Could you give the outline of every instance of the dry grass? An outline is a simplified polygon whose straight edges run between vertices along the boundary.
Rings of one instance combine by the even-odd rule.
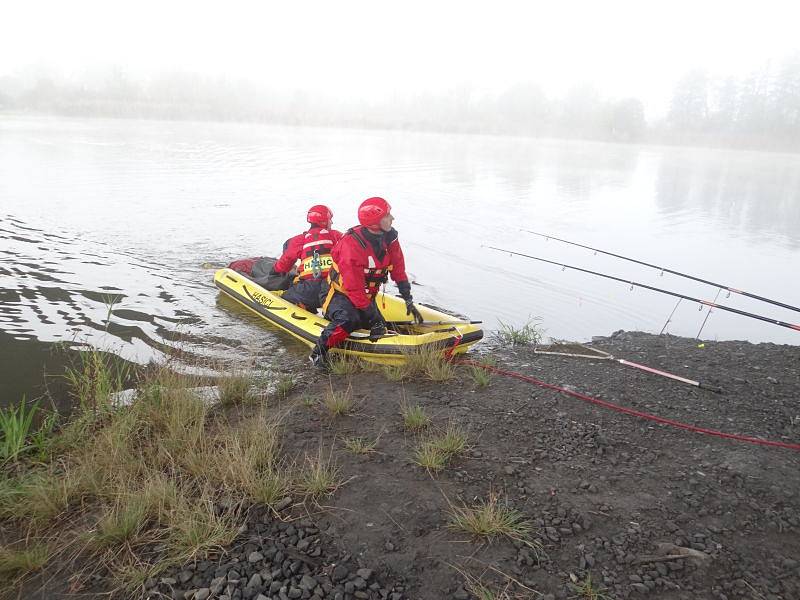
[[[489,569],[495,573],[495,579],[499,578],[503,582],[498,584],[486,583],[480,578],[469,573],[465,568],[453,565],[449,565],[465,578],[465,588],[478,600],[530,600],[541,597],[544,595],[524,585],[517,580],[496,568],[490,566]]]
[[[418,404],[408,404],[405,400],[401,403],[400,408],[403,419],[404,428],[409,431],[418,432],[424,430],[430,425],[431,421],[430,417],[426,414],[424,408]]]
[[[444,431],[432,440],[447,456],[449,460],[461,454],[466,450],[468,442],[468,436],[462,427],[451,420]]]
[[[533,528],[520,512],[500,503],[497,495],[492,493],[485,502],[481,502],[471,507],[465,505],[457,506],[450,504],[450,520],[448,527],[452,529],[466,532],[489,541],[499,537],[503,537],[532,546],[537,545],[531,538]]]
[[[238,511],[231,511],[220,514],[216,511],[213,495],[205,490],[196,500],[183,495],[178,505],[170,514],[167,528],[172,554],[178,562],[187,562],[199,556],[223,549],[231,544],[237,535],[241,519]]]
[[[46,564],[50,556],[51,550],[47,545],[39,543],[34,543],[22,549],[16,549],[0,546],[0,575],[8,581],[39,570]]]
[[[81,353],[81,364],[76,367],[68,368],[65,376],[71,387],[73,395],[81,409],[91,411],[95,415],[101,412],[105,412],[110,408],[113,395],[122,390],[124,382],[129,373],[128,367],[122,365],[116,357],[96,350]]]
[[[427,439],[422,440],[414,450],[414,463],[432,472],[440,471],[467,448],[468,437],[465,431],[453,422],[449,422],[445,430],[431,434]]]
[[[352,397],[352,387],[349,383],[345,390],[341,391],[334,390],[332,382],[323,398],[322,403],[330,416],[334,418],[346,415],[350,413],[355,405]]]
[[[140,496],[135,498],[123,499],[113,506],[107,509],[105,513],[98,522],[96,528],[90,535],[89,543],[95,550],[101,550],[130,542],[143,532],[148,516],[147,509]]]
[[[5,483],[0,494],[0,517],[30,521],[32,525],[42,526],[67,511],[70,505],[82,497],[86,488],[86,482],[77,470],[70,469],[58,474],[54,469],[26,473],[19,479]]]
[[[280,377],[276,383],[275,389],[275,393],[278,397],[283,399],[287,397],[296,386],[297,382],[292,374],[285,374]]]
[[[92,557],[87,563],[94,572],[106,572],[114,584],[133,590],[143,575],[157,569],[138,556],[159,539],[159,565],[173,564],[210,554],[232,542],[242,521],[239,509],[231,509],[221,494],[244,501],[272,505],[292,491],[293,477],[280,457],[281,420],[261,414],[233,425],[191,393],[199,379],[163,370],[153,373],[141,383],[135,400],[128,406],[102,408],[100,403],[83,402],[85,406],[60,432],[52,445],[52,463],[15,474],[12,478],[0,475],[0,518],[14,519],[34,533],[46,531],[60,515],[70,515],[57,523],[61,531],[72,523],[94,520],[89,532],[67,530],[83,551]],[[324,484],[325,469],[319,469],[308,477],[309,494],[318,495],[335,488],[335,483]],[[8,552],[3,555],[9,570],[26,571],[13,565],[26,555]],[[56,548],[55,552],[75,553],[75,545]],[[95,373],[97,381],[111,381],[109,374]]]
[[[355,454],[365,454],[374,453],[378,442],[380,438],[380,436],[374,440],[370,441],[363,437],[352,437],[343,439],[343,446],[349,451]]]
[[[429,344],[425,346],[413,347],[404,351],[404,363],[397,365],[386,365],[382,367],[383,374],[389,381],[401,381],[411,379],[427,379],[433,381],[447,381],[453,378],[455,374],[455,367],[446,355],[447,348],[440,344]]]
[[[225,407],[230,406],[239,406],[251,403],[257,400],[257,396],[254,392],[254,378],[247,370],[234,370],[232,373],[226,374],[217,379],[218,396],[220,404]]]
[[[448,457],[436,444],[429,440],[420,443],[414,450],[414,463],[431,472],[437,472],[443,469],[448,464]]]
[[[390,381],[397,382],[407,379],[409,375],[407,370],[404,365],[383,365],[381,369],[386,379]]]
[[[605,594],[605,590],[600,586],[592,581],[591,573],[588,573],[585,578],[581,580],[573,574],[570,574],[570,580],[569,587],[577,594],[571,598],[585,600],[610,600],[609,596]]]
[[[446,349],[443,345],[429,344],[429,345],[418,347],[409,350],[405,353],[406,363],[402,366],[406,369],[407,377],[414,377],[425,378],[434,381],[446,381],[452,379],[455,373],[455,367],[446,356]]]
[[[305,464],[297,479],[296,486],[299,492],[308,498],[316,501],[333,493],[343,482],[340,477],[340,469],[334,462],[331,456],[324,458],[321,446],[316,456],[305,455]]]
[[[165,563],[154,565],[136,559],[136,557],[127,557],[127,559],[115,561],[111,570],[114,592],[121,590],[125,592],[132,597],[137,597],[144,596],[144,585],[147,580],[158,575],[162,571],[166,569],[169,565]]]
[[[362,360],[354,356],[339,352],[331,352],[328,357],[328,366],[330,374],[337,376],[344,376],[354,374],[364,370],[364,364]]]
[[[491,367],[496,366],[496,360],[491,357],[482,357],[480,361],[482,365],[469,365],[467,368],[469,375],[478,388],[486,387],[490,384],[493,376],[492,371],[483,367],[484,364]]]

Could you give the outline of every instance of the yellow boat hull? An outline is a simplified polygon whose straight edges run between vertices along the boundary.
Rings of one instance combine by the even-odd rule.
[[[367,340],[368,331],[360,330],[353,333],[336,352],[341,352],[380,364],[402,364],[410,353],[421,350],[435,349],[461,355],[483,338],[483,330],[473,324],[465,324],[455,317],[423,305],[417,306],[425,321],[436,321],[436,325],[405,325],[401,327],[402,333],[391,333],[374,342]],[[268,291],[234,270],[223,268],[215,272],[214,283],[221,291],[270,323],[310,346],[314,345],[323,329],[328,325],[329,321],[317,314],[311,313],[283,299],[280,291]],[[386,321],[392,323],[409,321],[404,301],[394,296],[378,294],[377,304]]]

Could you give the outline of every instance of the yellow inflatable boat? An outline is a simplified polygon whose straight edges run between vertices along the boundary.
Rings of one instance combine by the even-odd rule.
[[[417,305],[424,320],[422,325],[410,324],[403,299],[385,294],[378,294],[377,304],[389,326],[389,333],[373,343],[368,338],[369,332],[365,330],[355,331],[336,352],[342,352],[362,358],[368,361],[383,364],[399,364],[404,362],[408,354],[420,349],[437,349],[454,354],[464,353],[483,337],[483,331],[474,322],[466,321],[424,305]],[[280,291],[268,291],[238,272],[224,267],[215,273],[214,283],[220,290],[269,322],[310,346],[315,344],[321,331],[329,324],[323,317],[300,308],[294,304],[282,299]]]

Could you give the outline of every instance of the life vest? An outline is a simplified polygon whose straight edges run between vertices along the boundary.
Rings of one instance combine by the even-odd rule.
[[[313,228],[304,234],[304,243],[300,256],[300,263],[297,269],[297,275],[294,280],[295,283],[305,280],[317,280],[326,278],[333,264],[331,253],[334,243],[331,232],[326,229]]]
[[[385,264],[389,245],[397,236],[397,232],[393,230],[383,235],[381,239],[381,244],[377,253],[369,240],[365,238],[361,232],[364,227],[357,227],[346,230],[345,236],[351,236],[358,244],[367,256],[367,266],[363,269],[365,282],[365,292],[370,299],[374,299],[380,288],[388,279],[389,274],[392,270],[392,263]],[[338,267],[334,261],[328,275],[328,281],[330,285],[329,293],[323,305],[323,310],[327,310],[327,306],[335,291],[347,294]]]

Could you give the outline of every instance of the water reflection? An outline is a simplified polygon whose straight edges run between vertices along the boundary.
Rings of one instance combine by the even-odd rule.
[[[755,240],[771,239],[796,249],[800,243],[798,228],[800,224],[800,156],[780,154],[768,155],[751,152],[722,152],[672,149],[665,152],[661,158],[656,179],[656,202],[666,219],[670,219],[685,212],[702,213],[706,221],[716,227],[735,228]]]

